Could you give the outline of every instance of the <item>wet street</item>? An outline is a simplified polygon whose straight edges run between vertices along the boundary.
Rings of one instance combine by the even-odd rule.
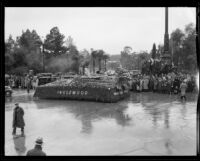
[[[187,102],[181,102],[178,95],[172,95],[153,93],[149,92],[143,93],[132,93],[130,97],[117,103],[105,103],[87,102],[60,100],[37,100],[33,99],[33,92],[27,94],[26,91],[16,90],[13,94],[12,98],[6,98],[5,109],[5,155],[25,155],[28,150],[34,148],[36,137],[43,137],[44,142],[43,149],[47,155],[135,155],[196,155],[196,122],[197,100],[197,95],[193,94],[187,94]],[[17,136],[13,137],[12,132],[12,122],[14,103],[19,102],[25,113],[24,117],[25,121],[25,137]],[[17,134],[20,134],[20,129],[17,129]]]

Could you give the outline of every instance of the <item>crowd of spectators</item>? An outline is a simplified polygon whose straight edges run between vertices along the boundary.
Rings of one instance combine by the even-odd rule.
[[[38,83],[38,78],[35,76],[30,75],[26,74],[27,75],[23,76],[10,75],[5,78],[5,85],[8,86],[9,86],[14,89],[27,89],[29,93],[30,88],[31,89],[35,89],[37,87]]]
[[[180,92],[180,86],[183,81],[186,82],[187,86],[186,92],[194,92],[196,89],[196,81],[195,77],[189,74],[177,73],[172,72],[167,74],[153,75],[143,75],[141,74],[134,77],[133,78],[131,84],[131,89],[136,92],[147,92],[149,91],[161,93],[172,94],[172,93],[177,94]]]
[[[197,86],[196,85],[196,81],[195,77],[190,74],[186,74],[175,72],[170,72],[172,73],[156,75],[158,74],[152,75],[140,74],[133,76],[133,77],[130,84],[131,84],[131,90],[135,92],[156,92],[161,93],[172,94],[172,93],[176,94],[180,92],[180,86],[183,81],[185,81],[187,85],[186,93],[187,92],[192,92],[196,91]],[[35,89],[38,85],[39,80],[37,76],[34,76],[26,74],[27,75],[21,76],[11,75],[5,79],[5,85],[10,87],[14,89],[25,89],[29,92],[30,89]]]

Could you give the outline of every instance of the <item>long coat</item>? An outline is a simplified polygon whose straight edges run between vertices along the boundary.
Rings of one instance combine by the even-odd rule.
[[[152,90],[153,90],[154,86],[154,81],[152,77],[150,80],[149,78],[149,89]]]
[[[17,108],[16,106],[13,112],[13,127],[16,127],[21,128],[25,126],[24,117],[23,119],[24,111],[21,107],[19,107]]]
[[[148,87],[149,81],[146,77],[144,80],[143,89],[148,90]]]
[[[158,81],[156,77],[153,81],[154,81],[153,84],[153,89],[156,90],[157,90],[158,86]]]

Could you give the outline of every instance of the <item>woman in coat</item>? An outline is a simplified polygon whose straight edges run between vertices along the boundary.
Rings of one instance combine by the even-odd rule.
[[[154,80],[153,85],[153,92],[157,92],[158,82],[158,78],[156,77],[154,77],[153,82]]]
[[[144,91],[143,90],[143,85],[144,83],[143,78],[140,78],[140,92]]]
[[[154,77],[152,75],[149,80],[149,91],[151,91],[152,92],[154,88]]]

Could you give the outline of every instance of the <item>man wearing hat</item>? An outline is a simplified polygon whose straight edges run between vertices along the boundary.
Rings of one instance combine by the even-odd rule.
[[[37,138],[36,142],[35,140],[36,144],[34,148],[34,149],[29,150],[26,155],[27,156],[46,156],[46,153],[42,151],[42,149],[43,139],[41,138]]]
[[[24,112],[23,108],[19,107],[19,103],[15,103],[15,107],[13,113],[13,130],[12,134],[15,135],[16,133],[16,129],[17,127],[22,129],[21,130],[22,135],[24,135],[24,127],[25,125],[23,115],[24,117]]]

